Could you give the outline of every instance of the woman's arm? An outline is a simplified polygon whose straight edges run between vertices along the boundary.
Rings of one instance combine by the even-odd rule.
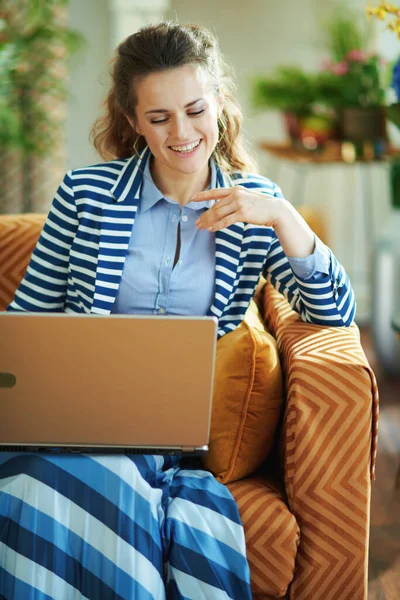
[[[301,216],[283,196],[279,186],[268,187],[268,191],[263,190],[266,186],[261,183],[256,189],[253,182],[251,189],[246,189],[245,184],[231,188],[221,188],[200,193],[193,198],[197,201],[215,199],[219,200],[214,206],[204,213],[197,223],[198,228],[208,228],[215,231],[240,221],[273,228],[273,240],[264,264],[263,275],[285,296],[292,308],[298,312],[304,321],[327,326],[349,326],[354,318],[356,306],[354,294],[348,276],[330,249],[318,239]],[[307,277],[295,275],[300,271],[289,263],[289,258],[301,259],[314,254],[325,267]]]
[[[70,249],[78,227],[77,211],[74,198],[70,171],[65,176],[56,193],[39,239],[33,252],[24,278],[16,291],[14,299],[6,309],[8,311],[48,312],[63,312],[66,296]]]
[[[292,308],[298,312],[304,321],[320,325],[333,326],[349,326],[353,321],[356,308],[355,296],[347,274],[330,249],[326,246],[315,236],[318,251],[325,254],[328,259],[327,273],[317,271],[315,275],[307,278],[296,275],[290,263],[276,234],[274,234],[274,240],[267,256],[262,275],[279,291],[284,295]]]

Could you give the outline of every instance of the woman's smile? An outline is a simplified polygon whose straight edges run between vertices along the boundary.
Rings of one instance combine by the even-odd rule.
[[[197,140],[197,141],[187,144],[169,146],[169,149],[173,151],[177,155],[181,158],[187,158],[193,156],[198,150],[201,144],[202,139]]]

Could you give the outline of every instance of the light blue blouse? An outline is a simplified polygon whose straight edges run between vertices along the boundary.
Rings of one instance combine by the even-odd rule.
[[[182,208],[177,202],[164,197],[153,181],[148,160],[145,169],[138,210],[131,236],[119,290],[111,313],[159,314],[205,316],[214,298],[215,274],[215,233],[197,229],[195,222],[202,213],[213,205],[216,201],[190,202]],[[303,259],[289,258],[290,265],[297,276],[305,278],[313,277],[317,279],[324,273],[329,272],[323,255],[316,246],[315,253]],[[174,268],[179,222],[181,227],[181,245],[179,259]],[[216,170],[214,162],[210,160],[211,178],[209,189],[216,188]]]
[[[190,202],[182,207],[176,202],[163,196],[151,177],[150,160],[146,164],[138,209],[117,297],[111,313],[163,314],[204,316],[213,302],[215,282],[215,233],[197,229],[195,222],[204,211],[213,205],[216,201]],[[178,263],[173,267],[177,244],[178,227],[179,221],[181,228],[181,247]],[[212,160],[210,189],[216,188],[216,169]]]

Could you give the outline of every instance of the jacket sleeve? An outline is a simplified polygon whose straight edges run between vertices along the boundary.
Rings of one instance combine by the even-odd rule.
[[[65,176],[56,193],[42,231],[31,257],[26,273],[15,294],[14,300],[7,306],[6,311],[53,312],[64,312],[69,268],[69,258],[72,243],[76,234],[78,225],[77,210],[75,203],[70,171]]]
[[[291,306],[301,317],[304,321],[319,325],[332,326],[349,326],[354,318],[356,307],[355,296],[349,279],[343,267],[338,261],[331,250],[316,236],[316,242],[321,253],[325,254],[328,274],[321,276],[317,279],[310,278],[306,279],[296,276],[292,269],[274,230],[272,236],[273,240],[264,265],[263,272],[264,277],[279,291],[283,294]],[[274,197],[283,198],[280,188],[275,186]]]

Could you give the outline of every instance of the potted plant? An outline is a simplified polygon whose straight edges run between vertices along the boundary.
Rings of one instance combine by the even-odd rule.
[[[317,79],[315,75],[306,72],[300,66],[287,66],[278,66],[271,76],[259,75],[253,79],[253,105],[259,109],[276,109],[282,112],[287,132],[293,146],[304,145],[304,141],[308,139],[314,139],[316,145],[321,145],[333,132],[333,119],[328,110],[318,110],[318,102]]]
[[[362,143],[367,140],[376,143],[380,143],[386,140],[385,99],[385,93],[382,81],[382,62],[378,54],[369,50],[367,30],[363,28],[357,16],[349,10],[342,8],[333,13],[331,20],[325,26],[325,46],[329,53],[329,58],[324,60],[323,69],[319,77],[319,93],[326,103],[333,107],[337,112],[340,129],[340,138],[357,143]]]

